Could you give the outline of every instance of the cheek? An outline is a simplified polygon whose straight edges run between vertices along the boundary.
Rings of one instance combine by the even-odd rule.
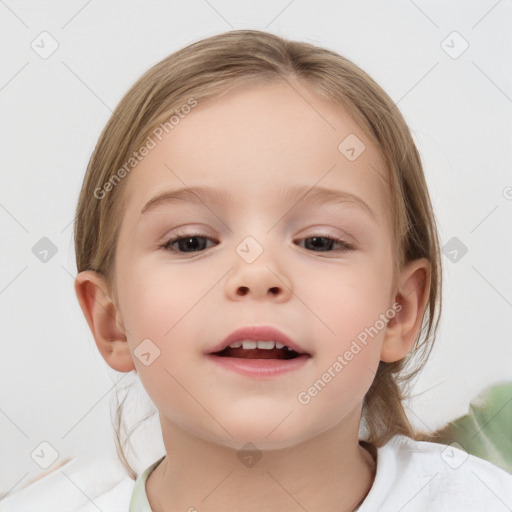
[[[166,411],[166,415],[178,422],[185,421],[188,415],[197,414],[194,404],[186,390],[190,388],[190,382],[201,347],[193,335],[205,314],[204,306],[206,302],[201,300],[211,287],[210,280],[198,277],[192,281],[182,272],[166,272],[165,265],[161,267],[132,267],[131,277],[125,280],[120,290],[120,295],[123,299],[121,306],[123,316],[128,332],[128,340],[140,381],[155,405],[161,411]]]
[[[305,309],[305,314],[311,316],[311,325],[315,327],[310,330],[315,339],[318,374],[318,381],[311,383],[311,392],[321,394],[322,398],[316,401],[318,405],[328,403],[337,404],[334,409],[345,410],[360,402],[373,381],[379,363],[382,344],[385,335],[387,322],[395,313],[388,303],[388,295],[391,273],[383,275],[379,265],[367,265],[356,268],[340,267],[330,272],[328,279],[322,271],[308,273],[308,281],[304,282],[301,296],[307,297],[306,303],[310,309]]]
[[[198,274],[192,281],[186,272],[180,272],[165,266],[132,265],[129,278],[125,278],[119,286],[119,293],[122,300],[120,305],[124,322],[128,332],[128,340],[138,374],[142,382],[153,390],[158,396],[160,383],[165,387],[170,385],[171,373],[181,382],[180,373],[193,362],[202,348],[193,335],[201,321],[207,316],[205,309],[207,301],[203,300],[211,287],[211,278],[202,278]],[[141,357],[142,352],[150,356]]]
[[[327,272],[325,268],[316,270],[312,268],[305,274],[307,278],[295,292],[304,302],[308,307],[303,309],[305,314],[310,316],[312,324],[315,328],[313,332],[320,334],[320,339],[329,340],[334,345],[339,345],[340,349],[367,329],[375,325],[378,331],[384,331],[385,324],[380,320],[389,308],[389,290],[391,273],[383,274],[380,266],[343,266],[337,267],[333,266]]]
[[[196,317],[201,314],[202,308],[201,301],[211,286],[211,278],[204,277],[198,272],[194,272],[192,277],[190,271],[173,266],[144,264],[140,263],[131,266],[132,271],[120,287],[120,295],[124,297],[122,308],[123,315],[127,320],[132,336],[139,337],[153,337],[158,340],[166,340],[172,337],[173,332],[181,328],[180,323],[191,315]]]
[[[308,295],[315,309],[307,312],[311,314],[311,324],[315,327],[309,331],[314,336],[316,351],[316,375],[301,391],[298,401],[306,407],[305,411],[309,417],[322,416],[330,427],[336,425],[347,411],[355,410],[360,404],[373,381],[379,364],[382,343],[385,333],[387,319],[385,315],[387,309],[385,289],[375,277],[370,278],[368,273],[361,275],[351,272],[346,274],[341,273],[334,280],[331,273],[330,279],[317,280],[317,286],[312,287]]]

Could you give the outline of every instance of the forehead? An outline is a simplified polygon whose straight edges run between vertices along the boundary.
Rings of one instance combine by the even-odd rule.
[[[202,101],[174,127],[159,140],[153,136],[155,146],[131,172],[125,190],[129,213],[133,221],[152,197],[164,191],[192,186],[203,186],[231,192],[230,197],[244,207],[251,196],[256,201],[274,194],[280,199],[288,186],[333,188],[360,196],[380,215],[387,210],[387,172],[379,151],[343,107],[315,93],[307,87],[294,83],[279,82],[265,85],[242,85],[217,98]]]

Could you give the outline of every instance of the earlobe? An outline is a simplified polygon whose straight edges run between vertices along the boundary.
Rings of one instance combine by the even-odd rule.
[[[75,280],[75,292],[81,308],[90,328],[99,351],[109,366],[120,372],[129,372],[135,368],[120,315],[113,301],[110,297],[107,284],[103,275],[90,269],[79,273]]]
[[[431,268],[430,263],[425,257],[408,263],[402,271],[399,280],[400,284],[394,300],[397,304],[395,316],[390,320],[386,328],[386,332],[382,346],[380,360],[384,362],[395,362],[406,356],[413,346],[420,330],[424,312],[430,291]]]

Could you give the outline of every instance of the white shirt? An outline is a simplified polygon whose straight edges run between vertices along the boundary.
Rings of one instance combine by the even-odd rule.
[[[472,512],[503,512],[512,510],[512,475],[484,460],[469,454],[458,448],[435,443],[414,441],[398,434],[385,445],[377,449],[376,480],[357,512]],[[145,491],[146,478],[162,459],[157,460],[138,477],[136,482],[127,476],[118,462],[107,459],[101,461],[88,459],[84,464],[83,458],[73,460],[25,488],[9,495],[0,502],[0,512],[99,512],[151,512]]]

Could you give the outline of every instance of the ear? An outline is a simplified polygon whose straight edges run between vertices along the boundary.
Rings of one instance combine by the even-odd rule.
[[[110,297],[107,284],[103,275],[95,271],[89,270],[79,273],[75,280],[75,290],[80,306],[94,337],[97,346],[102,356],[110,367],[120,372],[128,372],[135,369],[131,353],[128,344],[120,313],[116,310],[116,306]]]
[[[399,286],[395,293],[395,302],[397,306],[393,308],[396,312],[395,316],[389,320],[381,350],[380,360],[384,362],[395,362],[406,356],[413,346],[419,332],[427,300],[430,292],[431,276],[431,268],[430,263],[425,257],[408,263],[400,273]]]

